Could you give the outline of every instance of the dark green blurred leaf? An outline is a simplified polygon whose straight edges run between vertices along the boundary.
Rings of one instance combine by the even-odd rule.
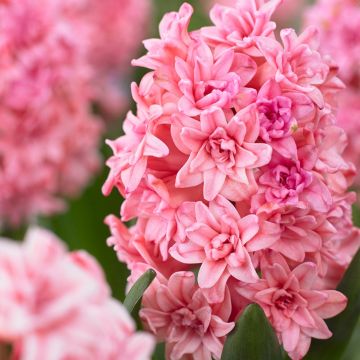
[[[130,290],[126,296],[125,300],[124,301],[124,305],[129,312],[131,314],[133,310],[138,303],[141,299],[145,291],[149,286],[156,276],[156,272],[154,270],[150,269],[144,273],[136,282]]]
[[[244,311],[237,323],[235,328],[228,337],[224,347],[223,353],[221,359],[224,360],[282,360],[282,352],[276,336],[261,307],[256,304],[250,304]]]
[[[311,360],[327,359],[328,360],[340,360],[346,349],[349,343],[354,330],[355,329],[359,319],[360,309],[360,250],[353,260],[343,279],[338,288],[338,290],[348,297],[348,307],[340,314],[326,322],[333,333],[333,337],[324,342],[325,341],[314,340],[310,351],[306,359]]]
[[[165,360],[165,343],[158,343],[156,346],[155,350],[152,357],[153,360]]]
[[[354,225],[358,227],[360,227],[360,208],[356,205],[354,205],[353,208],[353,213],[352,211]]]

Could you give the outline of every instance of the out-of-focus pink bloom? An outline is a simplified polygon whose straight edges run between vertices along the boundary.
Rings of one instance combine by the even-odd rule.
[[[360,125],[358,120],[360,116],[360,88],[358,91],[349,89],[349,90],[344,91],[339,100],[339,106],[337,119],[339,124],[345,131],[347,135],[348,141],[348,145],[345,150],[344,157],[349,161],[355,164],[355,165],[358,170],[360,167],[360,145],[359,143]],[[360,184],[360,174],[357,170],[356,183],[357,185]]]
[[[229,122],[220,108],[213,108],[202,113],[200,117],[200,122],[188,117],[178,117],[174,126],[180,138],[175,143],[182,143],[189,156],[187,161],[177,174],[176,187],[192,187],[204,183],[204,199],[213,200],[219,193],[234,201],[240,200],[249,192],[245,189],[254,186],[253,169],[266,165],[270,160],[272,151],[270,146],[266,144],[256,143],[259,133],[259,120],[257,116],[256,107],[250,106],[237,113]]]
[[[91,26],[89,37],[88,59],[94,70],[94,74],[93,83],[95,92],[94,97],[100,104],[105,111],[111,116],[117,116],[124,109],[128,102],[128,94],[124,91],[129,74],[131,59],[136,55],[139,49],[141,41],[149,27],[152,4],[150,0],[85,0],[74,15],[77,21]]]
[[[234,328],[234,323],[229,321],[231,306],[229,293],[227,290],[223,303],[215,305],[209,304],[201,289],[196,285],[194,273],[189,272],[175,272],[165,284],[154,283],[144,295],[143,306],[140,315],[147,325],[156,335],[159,341],[166,341],[166,352],[171,360],[181,359],[185,356],[191,356],[195,359],[202,360],[220,359],[225,336]]]
[[[90,84],[91,72],[84,54],[86,43],[81,35],[74,37],[72,27],[56,4],[43,1],[36,2],[24,0],[4,2],[0,4],[0,70],[2,75],[0,82],[0,105],[2,116],[0,124],[0,182],[2,189],[0,196],[0,216],[3,222],[15,224],[41,213],[48,214],[63,208],[57,195],[75,195],[86,183],[98,166],[99,158],[97,148],[101,127],[90,108],[91,88]]]
[[[274,14],[274,18],[277,23],[283,26],[288,25],[295,22],[300,19],[301,16],[304,10],[306,4],[306,0],[283,0],[283,1]]]
[[[120,303],[110,298],[108,287],[101,269],[95,260],[85,252],[77,252],[67,253],[60,241],[52,234],[42,229],[32,228],[28,233],[23,245],[2,239],[0,243],[0,290],[2,295],[0,301],[0,341],[13,344],[15,357],[22,360],[46,358],[51,359],[100,359],[109,360],[119,356],[123,359],[132,358],[140,360],[149,359],[154,344],[150,335],[135,334],[135,324]]]
[[[345,296],[334,290],[319,290],[314,287],[317,276],[317,268],[314,263],[306,262],[291,270],[283,258],[277,257],[275,263],[262,269],[263,279],[258,283],[241,286],[237,289],[239,294],[259,304],[263,309],[274,327],[283,346],[293,360],[301,360],[310,348],[311,338],[326,339],[332,335],[323,319],[331,318],[341,312],[346,307],[347,301]]]
[[[360,91],[360,74],[359,70],[360,62],[358,55],[360,51],[360,39],[358,30],[358,26],[360,19],[360,6],[357,1],[351,0],[340,1],[336,0],[328,1],[318,0],[313,6],[309,8],[305,15],[305,24],[311,24],[319,27],[320,31],[321,47],[322,51],[332,56],[338,64],[340,77],[345,81],[348,88],[338,99],[338,124],[345,129],[349,139],[349,145],[345,152],[345,158],[358,166],[360,150],[358,144],[357,138],[360,130],[358,123]],[[359,184],[359,176],[357,174],[356,183]]]
[[[187,240],[175,244],[170,250],[170,254],[180,262],[188,264],[201,264],[198,276],[199,286],[204,289],[212,289],[208,297],[211,302],[221,302],[223,298],[227,279],[231,276],[241,281],[250,283],[257,282],[258,278],[251,256],[252,252],[268,248],[278,239],[280,228],[274,224],[266,222],[261,223],[259,218],[255,215],[248,215],[242,218],[230,202],[219,195],[214,201],[210,202],[208,207],[201,202],[196,203],[193,214],[178,214],[180,223],[183,216],[192,216],[192,226],[186,228]]]
[[[360,44],[359,26],[360,18],[360,6],[356,0],[317,0],[313,6],[309,8],[305,14],[305,26],[312,25],[319,27],[320,33],[320,42],[322,51],[332,56],[336,61],[339,67],[339,72],[342,79],[349,85],[359,87],[360,85],[360,58],[359,60]]]

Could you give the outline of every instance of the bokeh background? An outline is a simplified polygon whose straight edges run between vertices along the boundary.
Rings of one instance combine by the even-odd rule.
[[[109,214],[118,214],[122,201],[118,193],[114,191],[109,197],[104,197],[101,192],[101,187],[105,180],[108,171],[105,165],[105,161],[110,155],[110,150],[102,140],[102,148],[103,164],[102,168],[84,191],[81,196],[75,199],[69,200],[67,211],[62,214],[47,218],[40,219],[41,225],[52,230],[63,240],[67,243],[70,249],[83,249],[95,256],[103,267],[112,290],[113,296],[121,301],[124,300],[126,279],[128,275],[126,267],[118,261],[114,251],[106,245],[106,240],[109,235],[109,231],[103,220]],[[153,0],[154,4],[149,32],[147,37],[158,37],[158,24],[164,13],[178,9],[184,1],[178,0]],[[196,28],[208,24],[209,20],[206,14],[205,7],[206,0],[187,0],[193,5],[195,12],[191,27]],[[360,360],[360,322],[348,350],[344,358],[335,360]],[[104,138],[114,139],[121,134],[121,127],[125,112],[110,124]],[[7,236],[14,238],[21,239],[25,231],[25,227],[7,232]],[[138,81],[144,73],[143,69],[134,69],[132,76],[128,78],[128,85],[133,81]],[[301,21],[301,10],[296,17],[286,24],[299,29]],[[360,210],[354,209],[354,222],[360,227]],[[139,57],[144,51],[141,44],[139,44]],[[130,102],[128,110],[132,108],[134,104]],[[128,95],[130,98],[130,86],[128,86]],[[154,359],[160,359],[159,355],[155,355]]]

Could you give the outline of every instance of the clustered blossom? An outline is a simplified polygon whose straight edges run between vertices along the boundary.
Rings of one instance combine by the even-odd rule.
[[[104,127],[92,111],[92,101],[100,102],[107,112],[119,111],[115,107],[124,103],[120,98],[121,89],[118,77],[134,55],[143,33],[150,6],[148,1],[46,0],[10,0],[0,2],[0,107],[1,111],[0,134],[0,222],[13,225],[30,220],[38,214],[49,214],[63,209],[62,196],[74,196],[82,189],[99,166],[98,144]]]
[[[235,7],[217,5],[209,12],[214,25],[190,32],[188,28],[193,10],[187,2],[176,12],[166,14],[160,24],[160,38],[144,41],[148,53],[132,64],[150,69],[139,84],[132,84],[132,94],[137,106],[135,113],[129,112],[124,123],[124,135],[108,143],[114,152],[107,162],[110,172],[102,191],[108,195],[115,186],[124,198],[119,217],[111,215],[105,220],[112,232],[107,244],[114,247],[120,261],[125,262],[131,272],[129,286],[148,268],[155,269],[158,277],[145,293],[140,314],[145,326],[155,334],[160,342],[165,340],[167,359],[177,360],[189,357],[199,360],[219,359],[225,339],[246,305],[256,302],[263,308],[281,343],[293,360],[302,359],[308,351],[312,338],[327,339],[332,335],[324,320],[341,312],[347,304],[345,296],[334,290],[359,246],[359,232],[352,226],[351,207],[356,195],[346,192],[354,175],[354,167],[342,157],[347,141],[344,131],[336,124],[334,109],[336,96],[343,85],[336,75],[336,66],[317,51],[317,31],[311,27],[298,36],[293,29],[281,30],[279,42],[274,32],[276,26],[271,17],[281,1],[239,0]],[[128,230],[123,222],[136,220]]]
[[[2,117],[0,124],[0,213],[1,220],[15,224],[40,213],[51,213],[62,208],[63,203],[58,199],[58,195],[71,195],[78,192],[86,183],[91,175],[98,167],[99,159],[97,148],[101,130],[100,122],[91,114],[89,81],[90,71],[84,56],[84,39],[73,35],[74,30],[54,1],[35,1],[28,0],[12,1],[0,3],[0,73],[0,106]]]
[[[318,0],[313,6],[308,9],[305,15],[305,24],[309,24],[318,26],[320,30],[320,40],[321,48],[323,52],[332,56],[338,64],[340,77],[345,83],[348,89],[344,90],[338,100],[338,113],[337,117],[338,123],[347,133],[349,141],[349,145],[345,151],[345,158],[350,161],[354,162],[358,168],[360,164],[360,148],[358,137],[360,133],[359,117],[360,105],[360,36],[359,32],[360,14],[360,2],[357,0]],[[356,184],[360,185],[360,176],[358,173],[356,179]]]
[[[123,306],[111,297],[102,271],[95,259],[83,251],[67,252],[63,244],[51,232],[38,228],[31,228],[26,236],[23,244],[0,238],[0,344],[9,344],[12,348],[12,358],[20,360],[40,359],[73,360],[93,359],[100,360],[126,359],[149,360],[155,343],[150,334],[135,332],[135,324]]]

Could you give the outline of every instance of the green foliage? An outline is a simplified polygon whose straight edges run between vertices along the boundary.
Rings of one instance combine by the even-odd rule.
[[[156,272],[154,270],[150,269],[144,273],[135,283],[126,296],[125,300],[124,301],[124,305],[130,314],[131,313],[132,313],[135,307],[140,301],[144,293],[156,276]]]
[[[155,349],[154,353],[152,357],[153,360],[165,360],[165,343],[158,343]]]
[[[235,328],[228,337],[224,347],[223,353],[221,359],[224,360],[283,360],[282,351],[276,336],[261,307],[256,304],[250,304],[244,311],[237,323]]]

